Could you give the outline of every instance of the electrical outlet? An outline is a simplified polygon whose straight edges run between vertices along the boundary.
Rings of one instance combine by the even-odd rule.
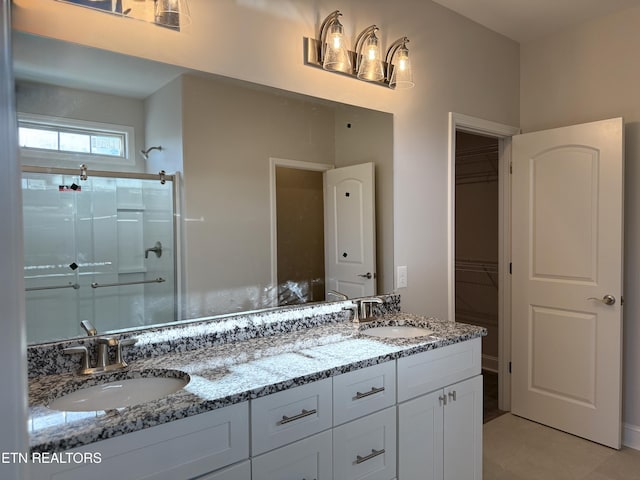
[[[408,286],[407,275],[407,266],[398,266],[397,269],[396,288],[405,288]]]

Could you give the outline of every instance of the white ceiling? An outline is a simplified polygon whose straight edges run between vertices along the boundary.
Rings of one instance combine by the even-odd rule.
[[[432,0],[435,2],[499,33],[521,43],[539,38],[577,24],[624,9],[640,6],[640,0]]]

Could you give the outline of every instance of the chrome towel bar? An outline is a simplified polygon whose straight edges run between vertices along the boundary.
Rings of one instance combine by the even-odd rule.
[[[100,284],[96,282],[91,283],[91,287],[95,289],[95,288],[110,287],[121,286],[141,284],[156,283],[161,283],[167,281],[163,278],[159,277],[152,280],[141,281],[129,282],[116,283],[104,284]]]

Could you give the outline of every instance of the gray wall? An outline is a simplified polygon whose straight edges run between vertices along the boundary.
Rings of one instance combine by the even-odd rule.
[[[248,89],[226,81],[218,81],[196,76],[184,76],[183,81],[183,120],[186,263],[187,318],[272,306],[272,299],[275,292],[271,286],[270,185],[269,175],[270,157],[327,164],[334,164],[333,109],[255,89]]]
[[[146,138],[144,151],[153,146],[162,146],[162,151],[154,150],[149,153],[149,159],[146,163],[146,173],[157,173],[162,169],[168,173],[181,172],[183,163],[182,120],[182,79],[179,77],[155,92],[144,100],[144,107]]]

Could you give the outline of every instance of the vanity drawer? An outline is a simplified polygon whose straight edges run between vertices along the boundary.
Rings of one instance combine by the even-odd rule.
[[[395,406],[334,428],[333,435],[334,478],[344,480],[393,480],[396,475],[396,408]]]
[[[332,455],[332,432],[328,430],[321,433],[259,456],[252,459],[252,480],[271,480],[294,479],[323,480],[332,480],[333,476]]]
[[[397,377],[398,399],[399,403],[457,382],[481,373],[481,338],[470,340],[414,355],[397,359]]]
[[[251,401],[251,421],[252,455],[254,456],[325,430],[332,427],[332,380],[329,378],[256,399]]]
[[[31,479],[82,480],[89,478],[100,478],[160,480],[190,479],[221,468],[249,457],[248,402],[246,402],[205,413],[98,442],[68,451],[79,452],[101,453],[101,463],[69,464],[31,464]]]
[[[339,425],[393,405],[396,401],[396,361],[390,361],[333,377],[333,405],[334,425]]]
[[[251,480],[251,465],[249,460],[241,463],[215,472],[201,477],[198,477],[197,480]]]

